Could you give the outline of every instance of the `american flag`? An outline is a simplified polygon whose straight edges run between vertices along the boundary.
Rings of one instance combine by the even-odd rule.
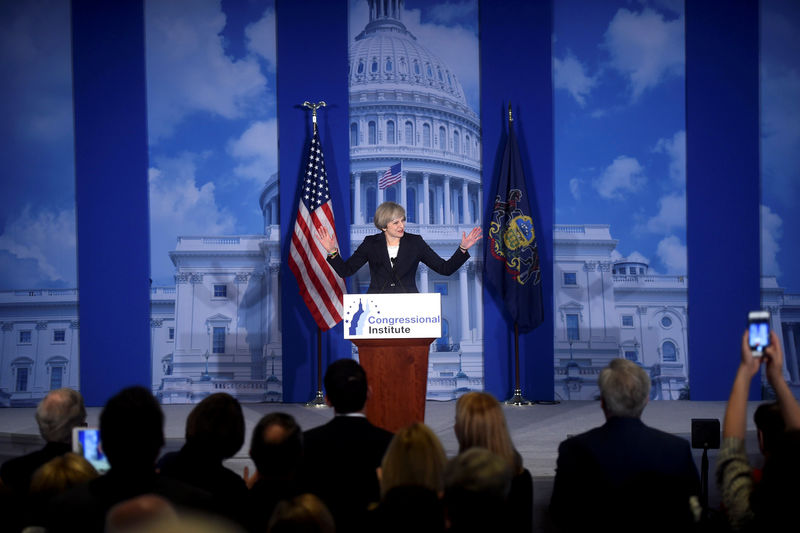
[[[380,178],[378,183],[379,189],[385,189],[390,186],[401,181],[401,163],[398,163],[388,168],[381,178]]]
[[[324,331],[330,329],[343,319],[342,296],[346,291],[345,283],[332,269],[326,260],[326,252],[314,236],[315,228],[325,226],[330,235],[335,235],[335,225],[321,145],[315,126],[307,164],[301,182],[300,199],[289,255],[289,265],[297,280],[301,294],[319,328]]]

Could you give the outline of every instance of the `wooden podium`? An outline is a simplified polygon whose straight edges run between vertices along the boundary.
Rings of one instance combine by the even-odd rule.
[[[360,365],[365,369],[371,392],[366,405],[366,416],[373,424],[393,432],[415,422],[424,422],[428,367],[428,354],[431,343],[441,335],[441,295],[437,293],[401,293],[397,294],[346,294],[343,299],[344,315],[344,336],[358,347]]]
[[[424,422],[429,348],[435,338],[394,338],[390,339],[350,339],[359,348],[359,360],[366,373],[371,392],[366,405],[366,417],[375,425],[394,432],[414,422]]]

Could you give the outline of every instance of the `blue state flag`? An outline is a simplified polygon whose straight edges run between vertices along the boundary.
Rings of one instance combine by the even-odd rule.
[[[528,194],[517,141],[511,121],[509,123],[508,137],[504,152],[495,200],[491,208],[491,219],[489,225],[484,277],[490,288],[500,294],[510,315],[518,325],[520,332],[529,332],[543,322],[543,302],[540,265],[534,221],[530,206],[532,202]]]

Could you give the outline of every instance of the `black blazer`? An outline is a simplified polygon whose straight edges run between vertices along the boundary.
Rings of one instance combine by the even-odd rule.
[[[437,273],[448,276],[458,270],[470,256],[468,252],[463,252],[459,249],[447,260],[442,259],[424,240],[420,235],[405,233],[400,240],[398,252],[393,267],[388,254],[388,249],[384,233],[366,237],[348,260],[343,260],[340,253],[327,261],[341,278],[352,275],[368,262],[370,271],[370,283],[367,293],[415,293],[419,292],[415,282],[417,267],[421,261]]]
[[[688,497],[699,494],[699,477],[689,443],[686,439],[647,426],[638,418],[610,417],[604,425],[563,441],[559,446],[556,472],[550,506],[550,513],[559,531],[611,530],[616,531],[688,531],[692,521]]]
[[[336,522],[336,531],[351,532],[363,531],[369,504],[380,500],[379,485],[376,471],[393,436],[390,432],[371,424],[364,416],[336,416],[327,423],[304,432],[304,461],[302,479],[304,490],[320,497],[330,510]]]

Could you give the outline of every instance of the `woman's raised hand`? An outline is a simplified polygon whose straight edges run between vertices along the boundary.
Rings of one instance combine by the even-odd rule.
[[[468,236],[465,232],[462,232],[462,237],[460,247],[465,250],[467,250],[482,238],[482,229],[479,227],[474,227],[470,232]]]
[[[337,249],[335,235],[329,234],[327,228],[323,224],[314,229],[318,240],[323,247],[328,253],[332,253]]]

